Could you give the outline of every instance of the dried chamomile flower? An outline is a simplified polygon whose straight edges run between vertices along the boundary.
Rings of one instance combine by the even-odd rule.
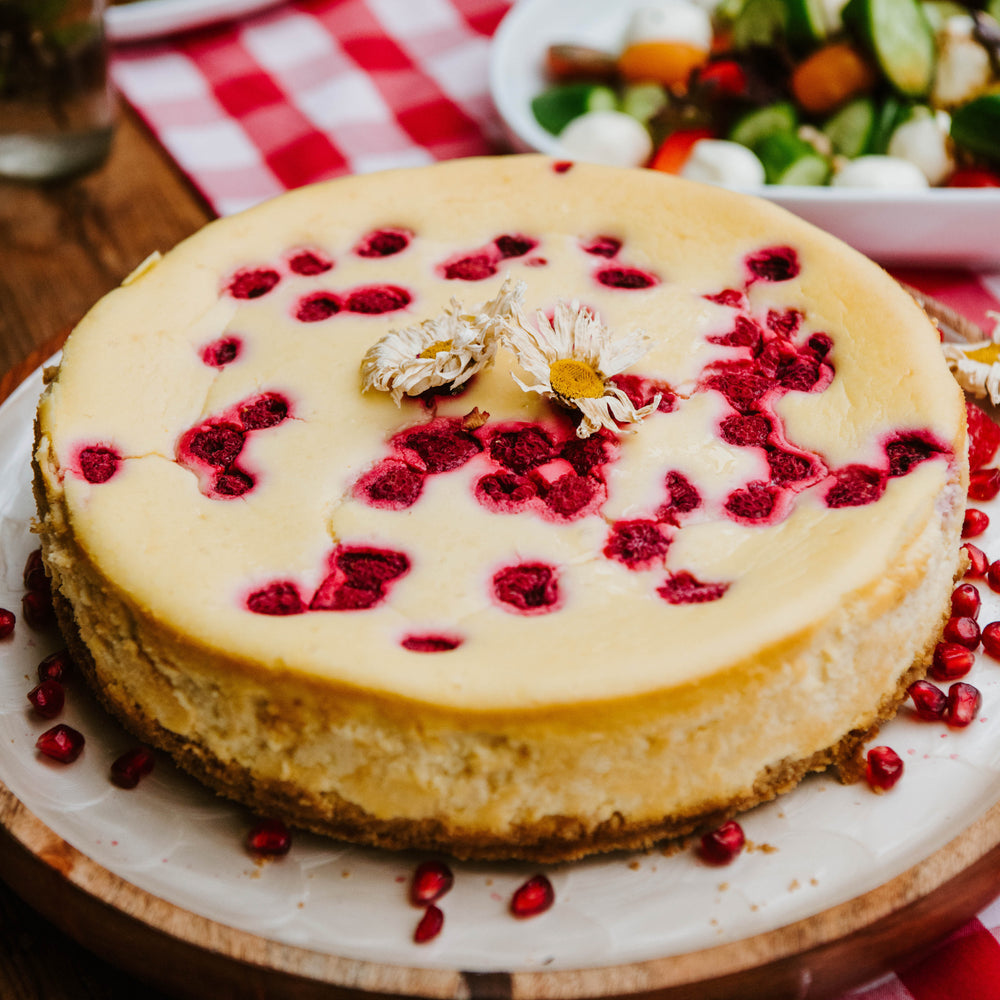
[[[636,423],[655,410],[661,400],[659,395],[648,405],[636,409],[625,393],[608,380],[638,361],[648,351],[648,340],[644,335],[636,333],[614,340],[607,329],[591,310],[578,304],[561,301],[555,307],[552,321],[539,311],[534,328],[521,318],[509,325],[504,344],[514,352],[518,362],[535,381],[531,385],[512,375],[524,391],[532,391],[579,410],[584,417],[577,428],[577,435],[584,439],[602,428],[618,431],[621,423]]]
[[[523,289],[512,290],[507,280],[496,297],[469,314],[454,297],[441,315],[423,321],[417,325],[392,331],[371,347],[361,361],[362,390],[374,389],[389,392],[398,407],[403,395],[416,396],[430,389],[443,386],[455,389],[493,362],[498,343],[498,333],[503,324],[506,312],[518,309]]]
[[[988,340],[969,343],[949,341],[942,342],[942,350],[952,372],[962,389],[978,398],[987,398],[995,405],[1000,405],[1000,314],[988,313],[997,322]]]

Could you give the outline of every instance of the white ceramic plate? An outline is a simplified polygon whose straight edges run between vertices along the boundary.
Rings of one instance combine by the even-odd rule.
[[[965,266],[1000,270],[1000,189],[936,189],[915,193],[893,193],[825,188],[769,186],[752,190],[836,235],[883,264]],[[545,88],[544,59],[547,47],[554,42],[582,43],[612,51],[618,49],[632,11],[648,0],[518,0],[498,29],[493,42],[490,72],[490,90],[514,149],[562,156],[558,139],[540,127],[531,112],[530,101]]]
[[[532,921],[515,921],[506,910],[512,890],[539,867],[520,864],[455,864],[455,889],[440,902],[447,918],[442,935],[428,946],[411,943],[417,914],[404,897],[416,857],[354,848],[318,837],[297,835],[291,853],[279,862],[257,867],[244,853],[241,842],[252,820],[247,812],[210,794],[160,757],[154,771],[135,789],[123,792],[108,781],[108,765],[133,742],[96,704],[79,681],[69,686],[63,720],[83,732],[88,742],[79,761],[61,766],[38,756],[33,748],[37,736],[52,724],[31,714],[26,697],[38,663],[59,641],[19,624],[13,637],[0,643],[0,780],[45,825],[92,860],[139,888],[211,921],[314,952],[392,965],[488,972],[584,969],[680,955],[784,927],[871,891],[944,847],[1000,800],[1000,664],[982,655],[969,678],[984,694],[980,718],[964,731],[914,720],[907,708],[878,738],[902,755],[907,773],[890,794],[874,795],[864,783],[845,787],[825,775],[808,780],[792,793],[741,818],[748,838],[755,846],[724,870],[704,865],[691,850],[667,856],[657,852],[618,855],[548,868],[557,896],[553,909]],[[0,606],[20,608],[23,565],[37,543],[29,531],[33,510],[29,466],[34,408],[42,383],[38,371],[0,407]],[[987,507],[996,526],[981,543],[988,552],[1000,552],[1000,501]],[[982,622],[1000,618],[1000,597],[983,587]]]
[[[137,41],[195,28],[254,13],[275,5],[280,0],[135,0],[131,4],[111,5],[106,12],[105,23],[109,38],[115,42]]]

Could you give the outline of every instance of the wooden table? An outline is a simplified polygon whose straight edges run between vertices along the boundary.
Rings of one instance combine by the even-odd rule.
[[[98,172],[74,181],[39,187],[0,182],[0,398],[50,353],[52,348],[98,298],[115,286],[153,250],[168,248],[209,220],[213,215],[136,118],[125,109],[109,161]],[[158,1000],[163,996],[103,963],[43,919],[0,882],[0,997],[7,1000]],[[0,850],[12,850],[11,845],[0,841]]]

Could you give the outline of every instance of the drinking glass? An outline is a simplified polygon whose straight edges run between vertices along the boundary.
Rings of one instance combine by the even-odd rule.
[[[0,176],[32,181],[51,180],[81,174],[100,165],[109,153],[116,112],[116,100],[108,76],[107,45],[103,23],[106,0],[0,0]]]

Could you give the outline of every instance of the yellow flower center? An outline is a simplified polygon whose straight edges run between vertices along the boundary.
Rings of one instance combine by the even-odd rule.
[[[549,379],[552,390],[558,395],[567,399],[582,398],[601,398],[605,391],[604,381],[597,372],[584,362],[571,358],[558,360],[552,363],[549,370]]]
[[[436,342],[430,345],[417,356],[422,359],[430,359],[435,357],[439,353],[452,351],[453,344],[451,340],[445,340]]]
[[[991,365],[997,362],[1000,357],[1000,344],[994,343],[971,351],[965,352],[970,359],[982,363]]]

